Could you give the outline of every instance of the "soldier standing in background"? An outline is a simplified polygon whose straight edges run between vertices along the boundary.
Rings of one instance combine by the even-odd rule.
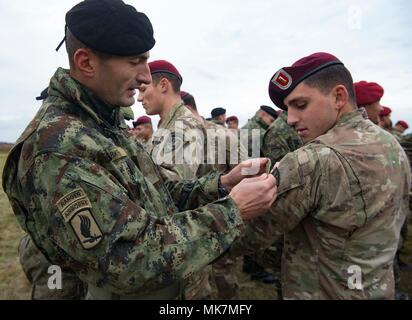
[[[133,123],[134,128],[130,130],[130,132],[134,138],[146,148],[151,141],[153,134],[154,130],[153,129],[151,118],[147,116],[142,116],[138,118]]]

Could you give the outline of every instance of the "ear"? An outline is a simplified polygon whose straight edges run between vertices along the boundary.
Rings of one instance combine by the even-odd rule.
[[[85,48],[79,48],[75,53],[73,57],[74,62],[76,69],[86,77],[90,78],[94,76],[96,71],[97,63],[97,58],[89,49]]]
[[[168,91],[171,84],[170,83],[167,78],[161,78],[161,79],[158,85],[160,86],[161,93],[167,93],[167,91]]]
[[[348,91],[344,85],[338,85],[333,89],[333,93],[335,100],[335,106],[337,110],[341,110],[343,107],[347,105],[349,97]]]

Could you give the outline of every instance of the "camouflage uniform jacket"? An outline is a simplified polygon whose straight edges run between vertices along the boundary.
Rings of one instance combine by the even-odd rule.
[[[247,148],[249,157],[253,157],[253,158],[261,156],[261,148],[263,144],[263,138],[265,133],[269,126],[259,117],[256,114],[255,116],[248,120],[248,122],[240,129],[244,130],[248,130]],[[258,152],[260,154],[253,154]],[[259,131],[254,132],[258,129]],[[243,143],[243,138],[242,141]]]
[[[182,179],[192,179],[200,176],[199,172],[210,171],[211,167],[206,170],[202,167],[204,162],[206,149],[205,144],[206,131],[202,123],[194,117],[190,110],[181,102],[173,107],[171,112],[162,120],[158,130],[153,134],[151,155],[154,161],[164,169],[163,173],[168,177],[167,171],[171,171]]]
[[[271,209],[271,215],[262,218],[272,229],[272,235],[285,233],[284,248],[282,259],[282,291],[286,299],[394,299],[393,261],[398,244],[401,227],[405,219],[411,177],[407,157],[399,144],[392,135],[362,117],[361,110],[344,115],[331,130],[301,148],[285,156],[280,162],[276,175],[279,180],[278,197]],[[361,271],[360,289],[350,289],[350,285],[355,284],[352,267]]]
[[[304,143],[297,133],[296,130],[287,123],[287,112],[283,112],[271,125],[264,135],[263,139],[262,152],[264,156],[270,158],[273,164],[280,161],[284,156],[290,152],[292,152],[303,146]]]
[[[208,163],[213,165],[214,169],[220,172],[225,173],[229,172],[232,169],[240,162],[247,159],[246,151],[240,142],[239,137],[231,130],[225,127],[223,123],[214,120],[212,121],[205,121],[204,124],[207,134],[207,158]]]
[[[237,206],[228,196],[214,202],[218,197],[218,177],[215,173],[197,181],[174,183],[162,180],[156,167],[148,154],[119,129],[119,108],[107,104],[99,99],[85,87],[70,77],[67,70],[59,68],[51,80],[50,94],[9,155],[4,169],[3,186],[20,224],[31,236],[36,245],[51,262],[73,271],[91,287],[101,289],[114,295],[142,298],[149,297],[154,292],[177,284],[197,272],[225,252],[244,227]],[[164,297],[168,299],[179,296],[180,289],[176,295]],[[194,209],[206,203],[210,204]]]

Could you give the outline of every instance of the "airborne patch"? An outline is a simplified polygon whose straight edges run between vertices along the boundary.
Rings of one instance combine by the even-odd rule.
[[[99,227],[90,210],[80,211],[71,221],[71,224],[81,244],[84,249],[90,249],[94,247],[99,244],[102,239],[102,233]]]
[[[80,188],[78,188],[65,195],[57,201],[56,205],[67,224],[69,221],[72,227],[75,232],[78,239],[84,249],[90,249],[97,245],[102,240],[102,233],[97,223],[90,210],[92,207],[90,202],[85,192]]]

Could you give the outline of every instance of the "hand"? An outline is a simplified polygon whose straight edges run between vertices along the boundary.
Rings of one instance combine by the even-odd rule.
[[[222,186],[229,192],[233,189],[232,188],[245,178],[248,177],[248,178],[260,175],[266,171],[266,165],[270,159],[266,158],[257,158],[255,159],[251,159],[243,161],[234,168],[228,173],[220,177],[220,181]]]
[[[277,196],[276,180],[274,176],[269,174],[269,175],[265,173],[257,177],[244,179],[237,185],[233,188],[229,195],[237,205],[239,207],[241,214],[243,220],[251,220],[263,214],[268,211],[275,200]]]

